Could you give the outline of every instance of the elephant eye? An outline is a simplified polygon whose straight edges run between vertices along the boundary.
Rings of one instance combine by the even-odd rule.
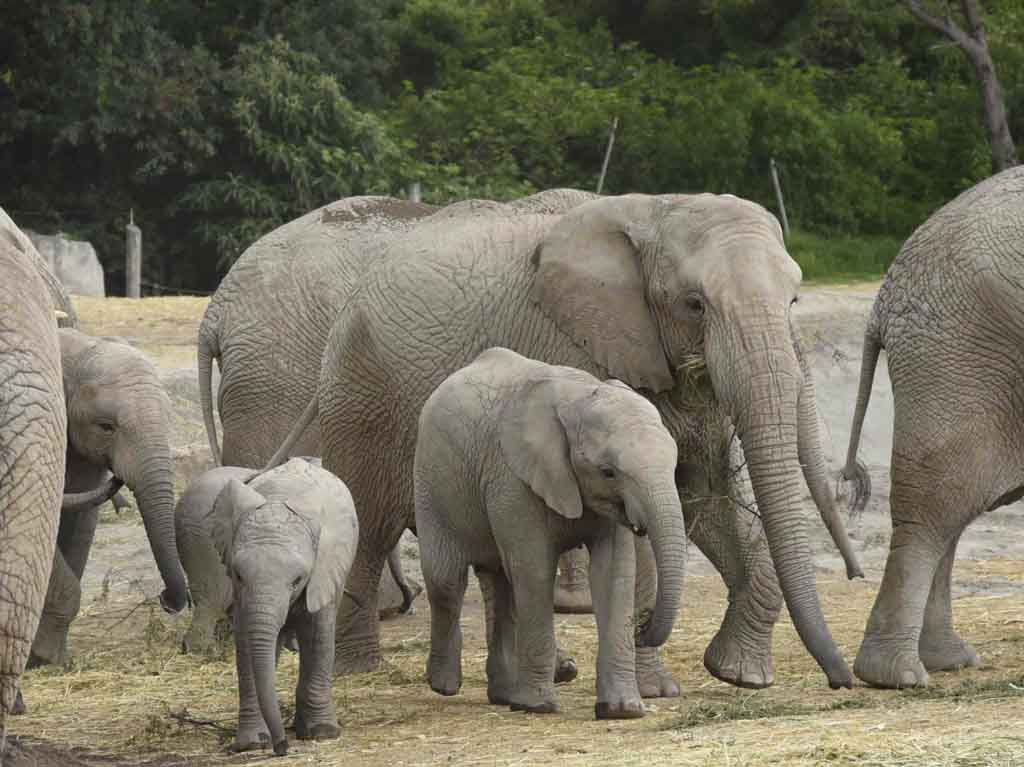
[[[615,470],[610,466],[604,465],[598,468],[601,476],[607,479],[614,479],[616,475]]]
[[[115,430],[114,424],[110,422],[106,421],[101,421],[97,423],[101,430],[106,433],[113,433]]]
[[[699,315],[703,315],[705,309],[703,300],[700,297],[693,295],[686,297],[685,304],[688,310],[694,314]]]

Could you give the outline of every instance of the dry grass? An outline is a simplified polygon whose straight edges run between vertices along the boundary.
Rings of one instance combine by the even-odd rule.
[[[827,690],[823,676],[803,649],[788,619],[779,623],[775,640],[777,685],[764,691],[743,691],[715,681],[702,669],[701,656],[725,608],[724,587],[716,576],[690,578],[687,591],[688,606],[665,651],[666,662],[683,684],[683,698],[657,701],[644,720],[601,723],[593,719],[596,634],[591,616],[559,616],[558,640],[575,652],[581,672],[578,681],[560,688],[563,712],[549,716],[529,716],[486,704],[483,637],[478,598],[474,591],[464,621],[466,641],[463,693],[450,699],[433,694],[422,679],[429,637],[427,606],[421,603],[418,616],[383,623],[384,668],[376,672],[337,678],[334,693],[344,733],[340,741],[321,743],[292,742],[293,753],[274,764],[349,764],[397,766],[419,764],[501,765],[558,763],[573,765],[839,765],[991,767],[1024,764],[1024,633],[1024,615],[1017,597],[971,598],[956,601],[957,622],[989,665],[953,674],[934,674],[926,691]],[[177,649],[188,618],[168,619],[155,606],[132,599],[92,606],[73,626],[75,659],[69,671],[42,669],[27,673],[24,686],[31,713],[13,722],[13,732],[138,755],[172,752],[196,762],[261,762],[263,755],[228,757],[223,753],[235,723],[235,681],[232,649],[217,658],[182,656]],[[878,584],[845,581],[838,573],[822,573],[820,579],[827,617],[843,652],[852,659]],[[290,714],[297,668],[296,656],[284,655],[279,674],[279,691]],[[963,562],[957,570],[972,575],[1024,570],[1019,561]]]

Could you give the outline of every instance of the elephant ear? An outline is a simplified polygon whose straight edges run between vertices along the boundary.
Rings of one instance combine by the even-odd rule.
[[[315,549],[315,559],[306,588],[306,608],[311,613],[316,613],[328,605],[335,604],[343,591],[348,572],[354,559],[358,540],[358,523],[351,495],[340,481],[336,481],[338,486],[327,493],[318,488],[298,498],[285,500],[285,504],[296,514],[306,520],[312,530],[317,531]]]
[[[569,519],[576,519],[582,516],[582,502],[576,477],[571,465],[568,436],[556,409],[562,399],[560,388],[554,380],[546,379],[528,383],[506,406],[502,413],[499,438],[503,455],[514,473],[534,491],[551,509]]]
[[[266,499],[252,488],[232,477],[220,493],[207,516],[207,523],[213,544],[226,568],[231,568],[231,544],[233,540],[236,522],[242,514],[257,509],[265,503]]]
[[[614,377],[621,378],[635,388],[644,388],[657,392],[671,389],[675,383],[662,347],[658,327],[647,304],[645,282],[640,262],[640,246],[652,237],[652,213],[658,202],[657,198],[645,195],[625,195],[586,202],[571,210],[556,223],[541,242],[534,254],[536,297],[545,312]]]

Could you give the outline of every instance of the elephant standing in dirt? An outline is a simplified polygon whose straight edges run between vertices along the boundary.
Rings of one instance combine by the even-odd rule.
[[[790,308],[797,296],[801,271],[785,250],[778,221],[759,205],[725,194],[598,197],[571,190],[552,190],[506,205],[476,201],[457,203],[421,222],[412,233],[391,247],[387,258],[372,265],[340,313],[325,349],[318,399],[324,466],[347,482],[360,511],[361,535],[340,618],[336,663],[343,668],[373,668],[380,660],[375,594],[385,556],[413,519],[412,472],[418,414],[440,381],[489,347],[502,346],[544,362],[580,368],[601,378],[616,377],[651,397],[679,448],[677,479],[690,536],[713,562],[729,587],[729,605],[722,626],[705,653],[705,665],[715,676],[741,686],[762,687],[772,683],[771,633],[784,597],[799,634],[834,686],[850,686],[853,677],[832,639],[820,607],[801,503],[803,476],[845,558],[850,576],[860,572],[833,501],[821,446],[813,383],[799,347]],[[679,692],[653,647],[636,649],[639,690],[647,697]],[[730,452],[733,434],[741,441],[761,519],[727,501],[735,474]],[[637,607],[653,606],[656,580],[650,545],[637,539]]]
[[[874,302],[865,337],[860,385],[845,473],[851,475],[880,349],[885,349],[893,392],[894,422],[890,501],[893,530],[883,579],[854,667],[857,677],[879,687],[925,686],[929,671],[978,665],[978,653],[956,633],[952,623],[951,576],[957,544],[965,527],[981,513],[1014,502],[1024,494],[1024,170],[1017,165],[969,189],[935,213],[906,241],[887,273]]]
[[[159,599],[166,612],[178,612],[186,605],[186,584],[175,541],[174,514],[173,459],[170,446],[171,404],[152,362],[137,349],[112,339],[96,338],[68,328],[59,330],[67,424],[66,493],[82,493],[109,486],[109,473],[126,484],[135,495],[154,557],[166,588]],[[80,607],[81,581],[94,537],[102,497],[88,510],[61,513],[58,542],[42,617],[32,648],[31,666],[66,661],[68,630]]]
[[[489,702],[539,714],[558,710],[553,679],[556,661],[552,587],[559,553],[584,542],[591,553],[590,575],[599,637],[596,716],[600,719],[642,717],[644,710],[635,672],[634,619],[635,568],[633,535],[649,535],[657,566],[658,595],[654,611],[636,637],[640,646],[659,646],[667,640],[679,608],[686,548],[683,517],[676,485],[677,447],[655,408],[646,398],[618,381],[605,382],[577,369],[540,363],[503,348],[493,348],[444,380],[429,398],[420,414],[414,468],[415,515],[431,612],[431,650],[426,673],[432,690],[450,696],[461,688],[461,609],[470,565],[494,595],[494,625],[490,633],[487,669]]]
[[[340,735],[332,694],[334,631],[337,606],[357,544],[358,522],[350,494],[343,483],[328,472],[300,459],[295,459],[252,478],[246,484],[231,478],[215,502],[210,523],[212,542],[233,585],[233,612],[239,694],[239,725],[232,751],[240,751],[272,745],[277,756],[288,750],[275,683],[275,665],[282,633],[294,632],[299,644],[299,677],[296,694],[294,727],[299,738],[326,739]]]
[[[176,539],[179,555],[188,580],[192,612],[191,624],[182,641],[182,652],[205,653],[217,646],[219,637],[227,637],[230,630],[230,612],[233,594],[232,583],[213,544],[211,525],[213,518],[210,513],[219,495],[232,479],[246,484],[259,474],[259,470],[239,467],[222,466],[213,468],[196,478],[179,498],[175,513]],[[397,545],[388,558],[392,575],[403,594],[402,612],[408,612],[415,595],[403,576]],[[302,457],[315,467],[320,467],[322,462],[318,458]],[[287,646],[295,650],[294,644],[289,640]]]
[[[67,430],[55,307],[42,274],[46,265],[22,233],[0,208],[0,375],[3,381],[0,391],[0,573],[5,587],[0,591],[0,719],[0,760],[4,751],[7,716],[14,711],[19,690],[19,681],[29,655],[29,646],[39,621],[55,544],[65,465]]]

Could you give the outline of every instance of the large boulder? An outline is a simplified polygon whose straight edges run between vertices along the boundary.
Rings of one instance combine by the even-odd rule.
[[[51,235],[44,235],[25,229],[26,234],[46,261],[49,267],[62,283],[68,293],[75,295],[101,297],[105,296],[104,273],[94,248],[89,242],[68,239],[63,234]]]

